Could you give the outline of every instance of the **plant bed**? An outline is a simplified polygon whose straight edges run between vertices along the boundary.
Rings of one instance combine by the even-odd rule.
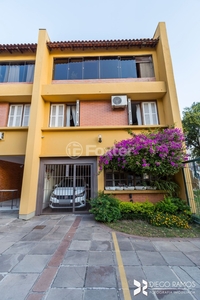
[[[148,201],[142,202],[123,202],[111,195],[100,192],[96,198],[90,200],[91,207],[90,212],[94,214],[95,220],[103,222],[115,230],[124,232],[129,234],[146,236],[171,237],[200,237],[200,225],[194,225],[190,208],[184,201],[179,198],[169,197],[170,196],[163,198],[165,199],[154,204]]]
[[[105,223],[105,225],[114,230],[120,232],[137,236],[150,237],[171,238],[171,237],[184,238],[200,238],[200,225],[195,223],[192,223],[190,229],[176,228],[156,227],[143,220],[120,220],[114,223]]]

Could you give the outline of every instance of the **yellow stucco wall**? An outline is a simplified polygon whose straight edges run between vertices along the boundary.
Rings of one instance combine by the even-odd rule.
[[[169,47],[167,34],[166,30],[166,26],[164,22],[160,22],[158,26],[154,35],[154,39],[159,37],[159,42],[157,46],[157,57],[159,68],[159,80],[163,80],[166,84],[167,92],[163,98],[163,105],[166,117],[166,120],[167,124],[171,125],[175,125],[177,127],[182,128],[180,113],[175,83],[172,64],[171,56]]]
[[[6,127],[6,131],[5,129],[0,131],[4,133],[4,138],[1,142],[0,147],[0,155],[25,155],[26,151],[26,145],[28,129],[23,129],[19,128],[19,129],[14,128],[16,129],[9,128],[9,131]]]
[[[62,156],[66,156],[73,152],[71,145],[74,142],[81,144],[76,146],[77,150],[74,150],[81,156],[99,156],[105,153],[107,148],[113,146],[115,142],[124,139],[132,138],[128,133],[128,129],[131,129],[134,133],[138,134],[146,128],[145,126],[130,126],[132,127],[124,126],[122,127],[112,126],[112,130],[107,127],[99,126],[101,127],[94,127],[90,128],[86,127],[77,128],[61,129],[59,128],[42,130],[42,136],[41,157]],[[102,135],[102,143],[98,143],[98,135]],[[74,156],[78,155],[74,152]],[[152,129],[156,127],[151,126]]]

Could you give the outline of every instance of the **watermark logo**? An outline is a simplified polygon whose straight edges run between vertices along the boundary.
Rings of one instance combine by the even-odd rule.
[[[135,296],[142,292],[142,294],[145,294],[143,295],[148,296],[148,294],[146,290],[148,287],[148,282],[144,280],[142,280],[142,284],[138,281],[134,279],[134,285],[137,287],[134,291],[134,296]]]
[[[163,289],[161,288],[168,289],[166,288],[170,289],[170,288],[174,289],[183,288],[190,289],[195,288],[196,284],[195,285],[195,281],[176,281],[178,282],[174,281],[170,282],[171,281],[149,281],[148,284],[150,288],[157,289]]]
[[[75,141],[71,142],[66,146],[66,152],[67,156],[73,159],[77,159],[78,158],[82,155],[83,151],[82,145],[79,143]]]
[[[146,296],[148,296],[148,292],[150,293],[159,294],[172,294],[172,293],[176,294],[180,294],[195,293],[195,289],[196,285],[195,281],[183,281],[185,282],[177,281],[171,281],[173,282],[167,281],[152,281],[146,282],[148,281],[143,280],[140,282],[134,279],[134,285],[138,288],[134,289],[134,296],[136,296],[141,293]],[[147,292],[147,288],[151,289]]]
[[[67,156],[73,159],[76,159],[83,155],[83,151],[85,156],[100,156],[104,154],[105,153],[105,149],[101,147],[97,147],[96,145],[85,145],[83,150],[83,146],[80,143],[76,141],[73,141],[68,144],[67,144],[66,148],[66,152]]]
[[[108,149],[101,147],[98,146],[94,144],[87,144],[83,146],[78,142],[76,141],[74,141],[67,144],[66,148],[66,152],[67,156],[73,159],[76,159],[80,157],[83,153],[84,151],[84,156],[101,156],[105,154],[105,153]],[[119,156],[117,155],[124,156],[131,155],[133,149],[127,149],[123,147],[119,148],[116,148],[112,149],[112,156]]]

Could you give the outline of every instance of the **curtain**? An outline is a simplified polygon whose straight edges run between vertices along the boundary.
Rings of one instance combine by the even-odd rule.
[[[27,64],[27,69],[26,80],[24,81],[29,82],[33,82],[34,69],[34,65],[32,64],[28,65]]]
[[[20,66],[21,65],[12,65],[9,67],[9,71],[8,78],[7,82],[19,82]]]
[[[138,103],[136,106],[136,113],[138,124],[138,125],[142,125],[141,110],[140,106]]]

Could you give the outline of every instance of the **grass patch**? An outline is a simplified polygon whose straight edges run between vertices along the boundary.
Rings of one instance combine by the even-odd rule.
[[[122,220],[112,223],[106,223],[105,225],[111,228],[116,231],[122,232],[133,235],[147,237],[167,237],[194,238],[199,238],[200,236],[200,225],[195,223],[190,224],[191,228],[189,229],[177,228],[173,228],[159,227],[153,226],[145,221],[141,220]]]

